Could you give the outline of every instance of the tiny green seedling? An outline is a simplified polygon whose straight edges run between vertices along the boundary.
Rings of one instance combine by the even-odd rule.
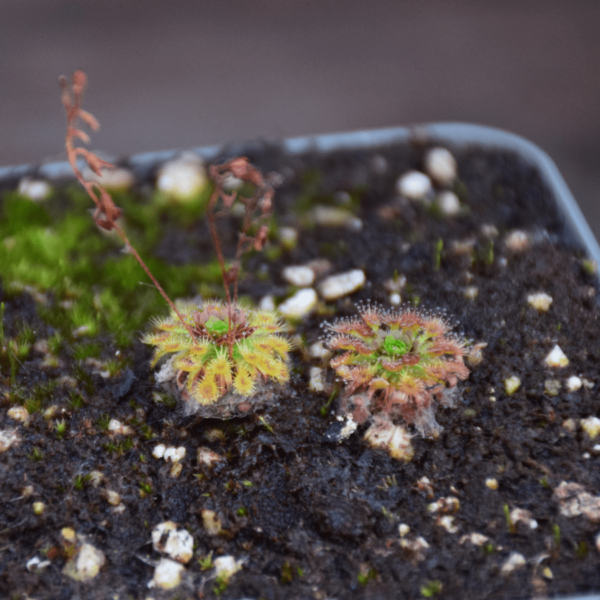
[[[423,597],[427,598],[431,598],[441,593],[443,588],[442,583],[438,580],[429,580],[420,588],[420,592]]]
[[[65,437],[67,429],[67,425],[66,421],[63,419],[55,423],[54,427],[57,439],[61,440]]]

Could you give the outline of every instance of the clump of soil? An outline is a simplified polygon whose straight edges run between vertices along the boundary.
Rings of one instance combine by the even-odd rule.
[[[276,225],[298,228],[297,246],[249,257],[240,291],[257,302],[267,293],[281,299],[291,293],[281,275],[284,267],[326,258],[333,273],[363,268],[368,282],[360,292],[325,304],[295,328],[308,346],[319,339],[323,320],[356,314],[357,301],[390,302],[386,283],[396,275],[407,277],[402,299],[431,309],[445,309],[467,338],[487,343],[481,363],[473,367],[455,409],[439,409],[435,417],[444,429],[437,440],[414,436],[414,458],[405,464],[361,442],[366,425],[344,442],[334,443],[324,434],[335,421],[337,400],[308,389],[310,363],[298,349],[292,356],[292,379],[274,402],[252,416],[226,420],[188,418],[155,383],[149,365],[152,351],[140,342],[117,346],[111,333],[98,334],[99,355],[84,360],[73,348],[80,343],[66,335],[49,362],[47,345],[37,344],[17,368],[3,358],[0,430],[15,431],[19,440],[0,455],[0,593],[3,597],[168,598],[409,598],[503,599],[600,590],[595,514],[568,516],[553,491],[564,481],[578,483],[593,496],[600,487],[599,448],[578,422],[599,413],[595,401],[600,378],[600,331],[595,278],[579,249],[568,246],[553,200],[537,172],[511,153],[471,149],[455,152],[460,174],[454,188],[463,206],[458,216],[445,217],[428,205],[397,199],[395,179],[409,168],[421,168],[424,148],[407,146],[290,157],[276,147],[264,147],[249,156],[264,172],[276,170],[284,179],[276,194]],[[151,545],[151,529],[167,519],[182,525],[193,536],[195,547],[179,588],[169,591],[147,588],[161,555]],[[58,330],[46,317],[53,293],[43,311],[29,293],[4,293],[4,340],[15,339],[26,324],[33,332],[31,343],[52,339]],[[156,253],[181,265],[206,256],[206,224],[171,223],[156,246]],[[105,565],[91,582],[76,582],[62,573],[70,552],[61,530],[67,526],[105,555]],[[363,228],[333,228],[311,222],[312,209],[321,204],[349,209]],[[241,570],[229,579],[215,579],[211,561],[222,555],[244,561]],[[542,291],[553,297],[549,312],[539,312],[528,304],[527,295]],[[511,250],[504,244],[510,231],[519,228],[530,240],[521,250]],[[570,362],[560,369],[543,361],[557,344]],[[186,452],[176,463],[156,457],[158,444]],[[508,396],[505,380],[514,375],[521,386]],[[40,569],[27,562],[36,557],[49,563]],[[19,422],[9,410],[25,406]],[[235,242],[235,226],[225,233]]]

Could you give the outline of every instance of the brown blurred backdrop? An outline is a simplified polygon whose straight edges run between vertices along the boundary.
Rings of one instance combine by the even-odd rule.
[[[60,158],[64,125],[56,77],[83,68],[91,79],[86,107],[97,116],[104,128],[94,136],[93,147],[120,156],[146,151],[188,147],[262,137],[269,138],[437,121],[468,121],[507,129],[535,141],[555,159],[599,238],[600,226],[600,1],[591,0],[279,0],[0,0],[0,165],[38,162],[47,157]]]

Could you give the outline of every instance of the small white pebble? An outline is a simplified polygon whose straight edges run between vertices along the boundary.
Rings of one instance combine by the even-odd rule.
[[[208,448],[204,447],[199,447],[197,451],[197,461],[199,465],[203,465],[211,468],[215,464],[226,459],[217,453]]]
[[[21,423],[25,423],[29,420],[30,416],[28,412],[24,407],[20,406],[15,406],[10,408],[7,412],[7,416],[12,419]]]
[[[365,434],[364,441],[369,445],[374,448],[385,450],[394,458],[408,463],[413,457],[414,453],[414,449],[411,442],[411,436],[405,428],[390,423],[387,427],[381,428],[371,425]]]
[[[588,436],[592,440],[593,440],[600,435],[600,419],[594,416],[591,416],[587,418],[580,421],[580,425],[582,429]]]
[[[579,377],[575,376],[571,376],[566,382],[565,386],[567,390],[567,391],[572,392],[578,391],[582,386],[582,381]]]
[[[192,558],[194,542],[190,533],[172,521],[166,521],[156,526],[151,533],[153,548],[157,551],[167,555],[178,562],[185,564]]]
[[[600,444],[596,444],[592,447],[592,451],[595,453],[593,454],[600,454]]]
[[[575,419],[570,418],[568,419],[567,419],[562,423],[562,427],[570,433],[572,434],[575,433],[576,429],[576,424],[574,420]]]
[[[595,545],[598,551],[600,552],[600,533],[598,533],[595,537]]]
[[[105,497],[108,503],[112,505],[112,506],[116,506],[120,504],[121,500],[121,499],[120,495],[116,492],[112,490],[106,490],[105,493]]]
[[[201,159],[194,160],[186,158],[182,158],[167,162],[159,169],[157,180],[157,188],[161,191],[178,200],[184,201],[190,199],[201,191],[207,183],[207,176],[203,165]]]
[[[63,573],[75,581],[85,582],[90,581],[96,577],[105,562],[105,554],[90,544],[85,543],[79,549],[76,555],[67,561],[63,570]]]
[[[547,366],[554,368],[564,368],[569,364],[569,360],[559,346],[556,344],[544,360]]]
[[[516,508],[510,512],[510,520],[513,524],[522,523],[526,526],[533,530],[538,528],[538,522],[532,518],[530,511],[524,509]]]
[[[3,430],[0,430],[0,453],[8,450],[12,446],[20,442],[20,438],[16,429],[7,429]]]
[[[432,186],[430,178],[426,175],[418,171],[409,171],[400,177],[397,182],[396,187],[399,194],[411,200],[422,200],[432,193]]]
[[[502,566],[501,569],[502,574],[508,575],[526,565],[526,561],[525,557],[521,554],[516,552],[512,552]]]
[[[296,293],[279,305],[278,310],[285,317],[295,319],[301,319],[307,316],[315,309],[317,302],[317,295],[314,289],[310,288],[304,288],[297,291]]]
[[[51,565],[51,561],[47,560],[43,561],[37,556],[31,559],[26,563],[26,567],[29,572],[34,572],[39,571]]]
[[[34,179],[25,177],[20,180],[18,187],[18,193],[35,202],[39,202],[45,200],[49,195],[51,191],[51,187],[46,180]]]
[[[544,568],[542,571],[544,578],[551,580],[553,579],[553,574],[550,568],[548,567],[544,567]]]
[[[489,489],[493,490],[497,490],[499,485],[498,480],[494,478],[487,478],[485,482],[485,484]]]
[[[109,423],[108,429],[111,433],[121,435],[132,435],[133,433],[132,428],[126,425],[122,424],[119,420],[115,419],[111,419]]]
[[[314,271],[309,266],[288,266],[283,269],[282,276],[287,282],[297,287],[308,287],[313,284],[315,277]]]
[[[443,214],[447,216],[453,216],[457,215],[460,211],[460,202],[458,198],[454,192],[448,191],[444,191],[439,194],[436,199],[436,203],[438,207]]]
[[[182,576],[185,569],[180,563],[167,558],[162,558],[159,562],[155,569],[152,580],[148,584],[148,588],[156,587],[167,590],[176,588],[181,584]]]
[[[571,518],[583,515],[592,522],[596,523],[600,522],[600,496],[592,496],[582,485],[572,482],[562,481],[560,485],[554,489],[554,498],[559,501],[560,515]]]
[[[42,502],[33,502],[33,511],[35,515],[40,516],[44,513],[45,507],[46,505]]]
[[[543,292],[527,295],[527,300],[528,304],[539,312],[547,312],[549,309],[553,301],[553,298],[547,294]]]
[[[401,303],[401,296],[398,292],[394,292],[389,295],[389,301],[391,305],[396,306],[400,305]]]
[[[497,228],[493,225],[489,224],[485,224],[480,227],[481,234],[485,237],[490,238],[494,238],[498,237],[499,233]]]
[[[325,347],[322,341],[318,341],[308,346],[308,353],[310,357],[316,359],[326,360],[333,354],[330,350]]]
[[[158,459],[163,458],[166,448],[167,447],[163,444],[159,444],[153,449],[152,454],[153,456]]]
[[[298,231],[291,227],[281,227],[279,230],[279,239],[283,247],[287,249],[292,249],[297,245],[298,237]]]
[[[527,234],[523,231],[519,230],[514,230],[508,234],[505,239],[505,244],[508,249],[513,252],[521,252],[527,250],[529,247],[529,238]]]
[[[521,381],[518,377],[514,375],[504,380],[504,384],[506,395],[510,396],[516,392],[521,386]]]
[[[246,559],[240,559],[236,561],[233,556],[227,555],[216,558],[213,562],[215,570],[215,576],[221,580],[226,582],[236,573],[241,569]]]
[[[443,528],[449,533],[453,534],[458,532],[458,528],[454,522],[454,517],[449,515],[445,515],[438,518],[436,523]]]
[[[356,269],[347,272],[331,276],[325,279],[318,287],[318,291],[323,298],[328,301],[332,301],[356,292],[363,287],[366,281],[366,277],[364,271],[360,269]]]
[[[464,297],[469,300],[473,300],[477,298],[479,291],[477,287],[475,286],[469,286],[465,288],[464,287],[463,293]]]
[[[352,415],[346,415],[346,422],[339,434],[339,440],[347,439],[355,432],[359,425],[353,419]]]
[[[406,538],[402,538],[400,541],[400,546],[405,550],[411,553],[416,561],[419,562],[425,559],[425,552],[430,546],[424,538],[420,536],[413,540],[410,540]]]
[[[462,536],[459,540],[459,544],[463,544],[468,541],[474,545],[480,547],[489,540],[489,537],[479,533],[475,532]]]
[[[182,446],[176,448],[174,447],[166,447],[163,457],[166,461],[177,462],[181,461],[186,455],[186,448]]]
[[[99,183],[108,190],[126,190],[132,187],[135,182],[135,175],[128,169],[120,167],[113,168],[101,168],[101,176],[96,175],[91,169],[86,169],[83,176],[88,180],[94,181]]]
[[[363,224],[360,218],[356,217],[353,213],[346,209],[336,207],[324,206],[318,206],[311,212],[313,221],[317,225],[328,227],[342,227],[354,231],[361,231]]]
[[[203,523],[204,527],[209,535],[214,536],[218,535],[222,529],[222,525],[217,515],[213,510],[203,509],[201,514],[202,514]]]
[[[260,310],[271,311],[275,310],[275,303],[273,295],[266,295],[260,299],[258,306]]]
[[[450,186],[456,178],[457,174],[457,164],[455,158],[447,149],[440,147],[436,147],[427,151],[424,158],[424,168],[428,175],[440,186]]]
[[[309,375],[309,382],[308,386],[311,391],[316,392],[324,392],[326,388],[325,375],[325,370],[318,367],[314,366],[310,368]]]
[[[585,452],[582,454],[582,458],[586,460],[588,460],[592,457],[591,456],[589,452]]]
[[[594,382],[592,382],[584,378],[582,378],[582,385],[588,389],[593,389],[595,385]]]
[[[410,528],[407,524],[401,523],[398,528],[400,538],[404,537],[410,532]]]

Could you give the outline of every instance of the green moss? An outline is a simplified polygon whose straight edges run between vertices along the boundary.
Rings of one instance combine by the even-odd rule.
[[[51,292],[38,307],[40,316],[69,342],[74,337],[93,337],[103,330],[112,333],[118,346],[128,346],[151,317],[167,313],[169,308],[134,258],[123,252],[123,243],[115,235],[99,230],[88,213],[92,205],[83,190],[73,187],[39,205],[14,193],[4,194],[0,204],[0,252],[0,275],[6,292],[14,294],[30,290],[38,300],[44,300],[39,294]],[[221,273],[216,260],[200,265],[173,265],[152,255],[168,226],[188,227],[203,216],[210,190],[209,185],[198,198],[183,205],[166,204],[158,197],[144,199],[131,193],[119,192],[114,193],[115,204],[124,208],[123,228],[169,296],[174,298],[205,294],[221,294]],[[76,356],[80,360],[90,356]]]

